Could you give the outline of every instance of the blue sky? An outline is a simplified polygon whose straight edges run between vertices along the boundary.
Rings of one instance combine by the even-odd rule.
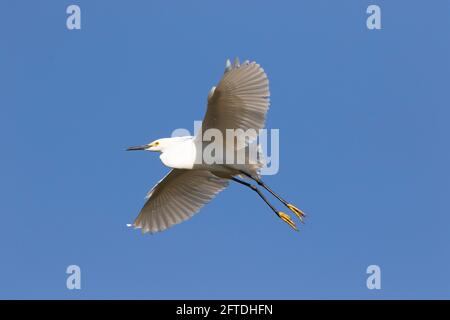
[[[449,89],[450,59],[450,2],[441,1],[191,1],[54,1],[2,1],[0,7],[0,194],[0,298],[151,298],[268,298],[305,299],[312,298],[450,298],[450,208]],[[297,234],[281,221],[252,192],[234,184],[190,220],[163,233],[149,236],[125,227],[138,214],[148,189],[168,171],[154,153],[126,153],[123,148],[170,135],[174,128],[192,129],[193,121],[203,117],[207,92],[220,78],[227,57],[255,60],[268,72],[272,95],[267,127],[280,129],[280,173],[264,178],[269,185],[309,213],[307,222]],[[72,3],[81,6],[82,29],[70,31],[66,28],[66,7]],[[382,7],[382,30],[366,29],[366,8],[371,3]],[[81,266],[82,290],[67,290],[65,267],[73,264]],[[366,289],[366,267],[375,263],[381,267],[382,290]]]

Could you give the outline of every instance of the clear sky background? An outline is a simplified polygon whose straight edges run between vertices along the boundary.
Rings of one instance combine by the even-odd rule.
[[[0,298],[295,298],[450,298],[450,154],[449,143],[450,125],[450,1],[172,1],[0,1]],[[279,220],[252,191],[233,184],[192,219],[163,233],[148,236],[125,226],[137,216],[147,191],[168,171],[154,153],[125,153],[124,148],[170,135],[174,128],[193,128],[193,121],[203,118],[208,90],[221,78],[226,58],[256,59],[268,73],[273,97],[266,127],[280,129],[280,173],[264,178],[269,185],[310,214],[298,234]],[[82,267],[82,290],[67,290],[65,268],[73,263]],[[69,31],[66,27],[66,7],[72,3],[81,6],[82,30]],[[366,29],[367,5],[378,4],[382,11],[382,31]],[[366,289],[366,267],[373,264],[380,265],[382,290]]]

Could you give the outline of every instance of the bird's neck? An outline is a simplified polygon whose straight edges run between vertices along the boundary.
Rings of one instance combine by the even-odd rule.
[[[192,139],[186,139],[172,138],[174,140],[167,144],[167,146],[161,150],[160,158],[164,165],[171,168],[178,169],[192,169],[194,165],[196,154],[195,144]]]

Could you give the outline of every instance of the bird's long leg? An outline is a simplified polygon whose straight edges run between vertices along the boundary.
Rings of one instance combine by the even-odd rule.
[[[245,181],[243,181],[232,176],[231,180],[232,180],[243,185],[248,187],[257,193],[265,202],[272,210],[275,214],[288,224],[295,230],[298,231],[298,229],[295,224],[292,220],[290,216],[282,212],[277,210],[267,199],[264,195],[256,186],[249,183]]]
[[[242,174],[248,177],[256,182],[274,196],[288,208],[293,212],[295,213],[302,223],[303,223],[303,218],[306,216],[304,212],[292,204],[288,202],[268,187],[261,179],[253,177],[253,176],[243,171],[241,171]]]

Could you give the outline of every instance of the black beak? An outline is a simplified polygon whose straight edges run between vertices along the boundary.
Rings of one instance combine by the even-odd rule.
[[[149,147],[148,143],[147,145],[135,146],[127,148],[126,151],[133,151],[140,150],[144,150]]]

